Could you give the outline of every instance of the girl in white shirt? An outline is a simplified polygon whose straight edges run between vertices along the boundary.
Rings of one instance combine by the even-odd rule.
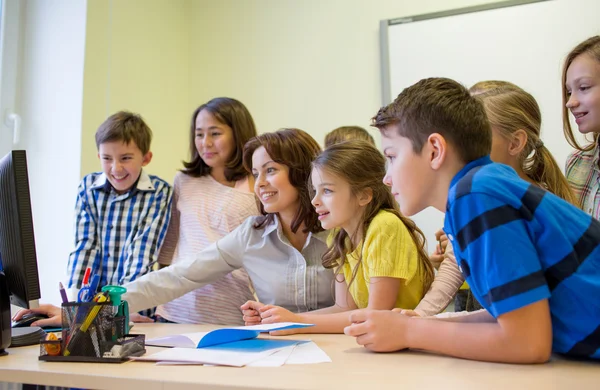
[[[190,151],[191,159],[175,177],[171,219],[158,261],[161,266],[175,264],[187,258],[193,257],[206,247],[231,232],[249,217],[258,214],[257,202],[253,192],[253,178],[244,168],[242,159],[244,144],[257,134],[254,122],[246,107],[240,102],[231,98],[219,97],[199,106],[192,115],[190,129]],[[253,297],[247,273],[242,269],[238,269],[211,283],[182,296],[157,308],[157,316],[160,322],[230,324],[243,324],[238,307]]]

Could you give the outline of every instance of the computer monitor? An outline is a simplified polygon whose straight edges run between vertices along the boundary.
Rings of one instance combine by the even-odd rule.
[[[12,304],[26,308],[37,307],[40,296],[40,289],[36,254],[27,165],[26,152],[21,150],[11,152],[0,160],[0,267],[5,274]]]
[[[6,354],[4,350],[11,342],[10,303],[26,308],[37,307],[40,296],[40,289],[35,244],[28,175],[26,151],[12,151],[0,160],[0,355]]]

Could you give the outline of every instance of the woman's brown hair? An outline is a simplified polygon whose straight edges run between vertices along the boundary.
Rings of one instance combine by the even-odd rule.
[[[524,173],[534,182],[574,205],[579,205],[563,173],[550,152],[544,145],[540,138],[542,120],[540,108],[533,96],[514,84],[507,82],[493,80],[476,83],[470,90],[473,95],[482,102],[492,129],[499,131],[504,137],[511,137],[516,131],[521,130],[525,131],[527,138],[526,144],[518,157]]]
[[[348,253],[353,249],[348,244],[356,234],[360,233],[363,241],[370,224],[377,214],[382,210],[388,211],[398,217],[407,229],[417,250],[419,259],[418,274],[424,276],[422,296],[429,289],[434,277],[433,267],[425,250],[425,236],[412,220],[402,215],[389,187],[382,182],[386,173],[386,164],[384,156],[368,141],[360,140],[351,140],[332,145],[323,151],[313,162],[313,168],[325,171],[340,178],[348,183],[353,194],[357,195],[364,191],[372,192],[372,200],[366,205],[358,228],[361,232],[347,232],[343,229],[339,229],[331,245],[323,256],[323,267],[328,268],[335,268],[336,275],[340,272]],[[362,261],[362,249],[361,256],[353,271],[352,279],[346,282],[349,287],[354,280]],[[410,245],[404,242],[399,242],[398,245]]]
[[[252,156],[257,149],[263,147],[274,162],[285,165],[289,168],[289,182],[298,190],[299,208],[292,222],[291,227],[292,232],[296,233],[299,228],[304,225],[303,231],[315,233],[323,230],[318,220],[318,216],[312,205],[308,185],[311,172],[311,163],[321,150],[319,144],[307,133],[299,129],[290,128],[268,133],[261,134],[248,141],[244,147],[243,158],[244,167],[250,173],[252,169]],[[266,213],[261,202],[259,206],[263,217],[258,219],[254,226],[257,230],[274,222],[275,215]]]
[[[197,108],[192,114],[190,128],[190,152],[191,160],[188,162],[183,162],[184,167],[181,171],[185,174],[194,177],[200,177],[210,174],[211,169],[202,159],[199,154],[195,143],[196,129],[196,119],[198,115],[202,110],[206,110],[212,114],[216,120],[232,129],[233,137],[235,146],[232,154],[226,164],[224,175],[227,181],[233,181],[241,180],[248,175],[243,165],[243,148],[246,142],[257,135],[256,128],[252,117],[247,109],[242,103],[235,99],[223,97],[213,99]]]
[[[581,151],[588,151],[594,148],[599,136],[598,132],[593,134],[593,142],[592,142],[584,147],[579,144],[573,132],[569,118],[569,111],[566,105],[569,99],[569,93],[566,86],[567,71],[573,61],[581,55],[585,54],[589,56],[600,63],[600,35],[596,35],[591,37],[577,45],[567,56],[564,63],[562,74],[562,108],[563,130],[565,136],[568,142],[572,147]]]

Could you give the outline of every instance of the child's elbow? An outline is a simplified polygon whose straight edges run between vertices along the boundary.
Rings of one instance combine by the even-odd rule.
[[[544,343],[537,343],[533,345],[528,346],[525,351],[523,358],[524,359],[523,363],[539,364],[548,362],[550,360],[552,352],[552,343],[542,342]]]
[[[540,351],[536,351],[531,357],[532,358],[531,363],[539,364],[548,362],[550,360],[551,356],[551,348],[547,349],[541,350]]]

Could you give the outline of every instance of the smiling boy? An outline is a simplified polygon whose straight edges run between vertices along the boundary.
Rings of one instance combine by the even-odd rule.
[[[90,267],[93,274],[100,274],[99,286],[125,284],[150,271],[158,256],[168,225],[172,192],[168,183],[158,177],[147,174],[143,169],[152,159],[150,148],[152,134],[150,129],[139,115],[127,112],[118,112],[107,119],[98,129],[95,136],[102,172],[87,174],[79,186],[76,204],[75,235],[75,248],[69,257],[67,288],[81,289],[86,268]]]

